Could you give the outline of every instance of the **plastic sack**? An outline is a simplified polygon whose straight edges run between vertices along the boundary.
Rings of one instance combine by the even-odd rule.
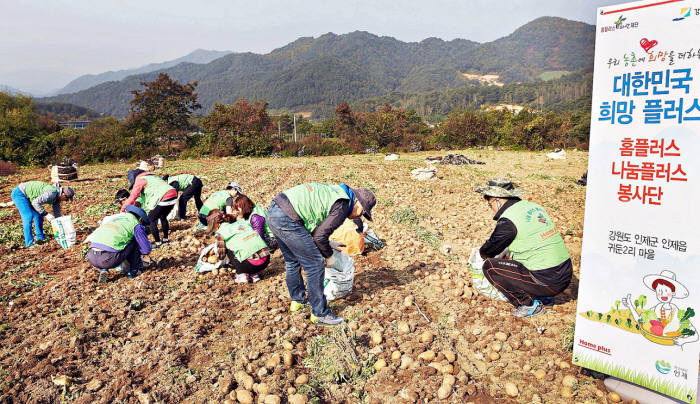
[[[63,248],[66,249],[76,244],[76,232],[70,215],[69,215],[56,218],[50,222],[55,232],[54,236],[59,245]]]
[[[472,282],[479,293],[490,298],[504,301],[508,301],[502,293],[494,287],[484,275],[483,272],[483,264],[484,262],[481,258],[478,248],[473,248],[468,262],[470,266],[472,277]],[[506,256],[507,250],[502,253],[498,256]]]
[[[362,254],[365,247],[365,243],[363,235],[357,232],[357,226],[353,221],[346,219],[344,223],[339,228],[334,231],[330,237],[330,240],[340,242],[346,245],[346,247],[341,247],[340,250],[351,256]]]
[[[335,265],[331,268],[325,268],[324,289],[324,294],[329,301],[344,297],[352,293],[354,278],[354,260],[349,256],[342,252],[334,251]]]
[[[209,272],[215,269],[217,269],[229,263],[229,260],[227,256],[223,259],[214,264],[209,263],[206,258],[212,250],[212,249],[216,248],[216,243],[213,243],[204,248],[200,254],[199,258],[195,267],[195,272],[200,273]]]
[[[171,211],[167,216],[167,220],[170,221],[174,220],[177,217],[179,208],[179,197],[178,197]]]

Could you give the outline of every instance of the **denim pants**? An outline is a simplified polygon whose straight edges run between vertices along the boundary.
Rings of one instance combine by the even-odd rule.
[[[116,252],[106,251],[90,248],[88,254],[88,262],[94,266],[102,270],[106,270],[114,268],[120,265],[122,262],[127,261],[130,266],[130,272],[135,272],[142,269],[142,258],[136,241],[134,238],[123,250]]]
[[[286,282],[290,296],[295,301],[302,303],[306,301],[306,292],[301,274],[301,268],[304,268],[306,275],[306,286],[308,290],[308,300],[311,305],[313,315],[321,317],[331,313],[323,293],[323,285],[325,273],[324,260],[311,235],[303,225],[289,218],[276,203],[273,203],[268,211],[267,220],[270,229],[276,238],[285,261],[286,267]]]
[[[19,187],[15,187],[11,193],[11,197],[20,214],[23,224],[23,230],[25,242],[25,246],[28,247],[34,243],[34,238],[32,232],[32,222],[34,223],[37,239],[40,241],[47,239],[43,232],[43,222],[44,218],[32,207],[29,198],[21,191]]]

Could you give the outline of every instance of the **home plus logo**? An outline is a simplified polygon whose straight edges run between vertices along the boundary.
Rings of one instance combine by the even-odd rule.
[[[637,21],[629,22],[627,18],[623,15],[619,15],[612,25],[602,26],[600,31],[604,33],[617,30],[626,29],[632,29],[637,28],[639,24]]]
[[[658,372],[665,375],[669,373],[671,369],[671,365],[663,360],[658,360],[655,362],[655,366]]]

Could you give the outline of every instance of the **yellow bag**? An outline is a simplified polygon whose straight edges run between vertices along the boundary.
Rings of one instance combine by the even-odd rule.
[[[341,242],[347,246],[340,249],[350,256],[362,254],[364,250],[364,238],[363,234],[357,232],[357,226],[353,221],[346,219],[344,223],[330,236],[330,240]]]

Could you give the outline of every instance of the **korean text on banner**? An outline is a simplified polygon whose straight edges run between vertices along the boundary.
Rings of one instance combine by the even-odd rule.
[[[670,1],[655,0],[605,7],[598,10],[593,87],[588,181],[573,363],[641,385],[686,402],[695,402],[700,345],[697,326],[700,322],[694,311],[700,308],[700,233],[696,230],[700,223],[700,121],[700,52],[696,39],[700,33],[700,0]]]

